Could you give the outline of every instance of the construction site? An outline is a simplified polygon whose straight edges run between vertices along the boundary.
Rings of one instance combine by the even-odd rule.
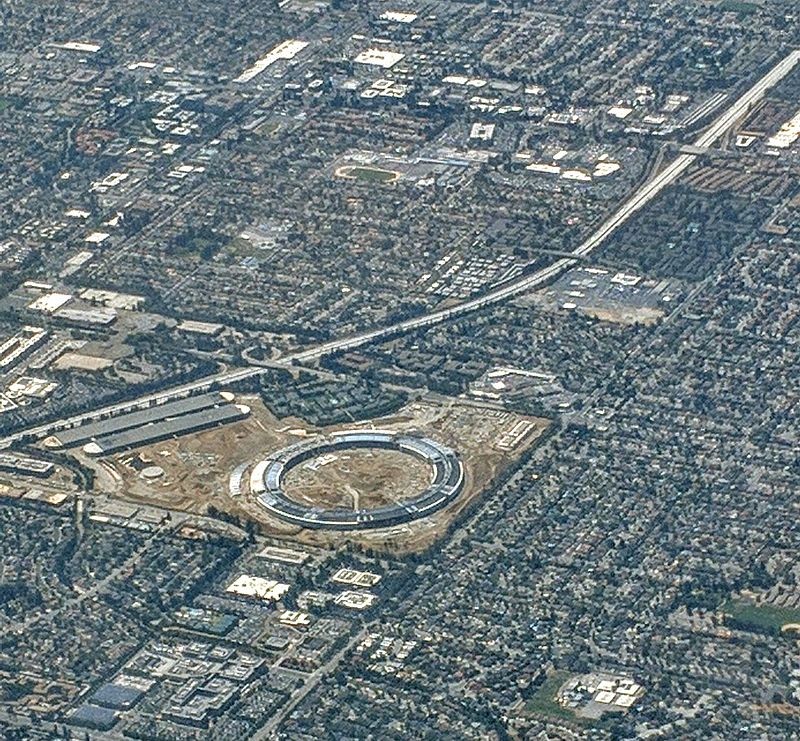
[[[252,396],[228,394],[213,400],[222,409],[248,410],[235,415],[209,414],[212,425],[197,429],[181,422],[185,415],[159,423],[176,434],[157,434],[151,421],[142,428],[120,432],[124,421],[106,420],[97,430],[77,428],[48,441],[49,447],[74,445],[69,452],[95,473],[95,490],[127,501],[201,514],[214,510],[244,521],[255,521],[264,533],[308,544],[334,547],[345,542],[399,553],[423,550],[438,540],[461,511],[491,486],[501,472],[531,447],[549,424],[548,420],[516,414],[478,402],[461,399],[424,398],[410,402],[390,416],[343,426],[317,427],[295,417],[277,419],[256,396]],[[404,509],[403,517],[368,523],[365,530],[340,524],[327,528],[324,522],[288,521],[259,501],[258,476],[264,477],[269,457],[300,447],[314,448],[319,442],[357,433],[368,439],[377,429],[400,440],[429,440],[452,454],[457,462],[457,485],[428,509],[412,504],[431,492],[436,475],[423,457],[373,445],[307,455],[300,464],[289,466],[281,480],[283,498],[308,511],[379,512],[395,506]],[[139,422],[153,418],[155,411],[137,412]],[[195,405],[182,403],[179,412],[193,409]],[[112,433],[114,446],[106,442]]]

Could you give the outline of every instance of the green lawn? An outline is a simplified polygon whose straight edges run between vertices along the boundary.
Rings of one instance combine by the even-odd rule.
[[[368,182],[376,182],[381,183],[390,182],[396,179],[396,173],[391,171],[376,168],[355,166],[347,169],[346,174],[350,177]]]
[[[574,722],[585,722],[585,720],[576,716],[571,710],[560,705],[555,699],[556,693],[563,683],[571,676],[569,672],[563,671],[556,671],[549,675],[531,698],[525,705],[526,710],[531,713],[537,713]]]
[[[262,254],[264,252],[260,250],[249,240],[238,236],[235,237],[225,246],[224,251],[237,257],[242,258]]]
[[[738,13],[744,15],[750,14],[756,11],[759,7],[754,3],[743,0],[723,0],[719,5],[721,10]]]
[[[777,633],[784,624],[800,622],[800,609],[784,608],[767,605],[756,605],[749,601],[741,600],[728,600],[722,605],[721,610],[724,614],[730,617],[734,623],[738,623],[744,627],[751,627],[758,630],[764,630]]]
[[[280,122],[276,121],[267,121],[259,126],[256,130],[256,133],[261,136],[269,137],[274,135],[280,130],[281,126]]]

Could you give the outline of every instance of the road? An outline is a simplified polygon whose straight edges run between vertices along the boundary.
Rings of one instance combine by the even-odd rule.
[[[518,278],[485,294],[445,309],[437,310],[387,326],[328,342],[284,356],[277,362],[286,365],[313,361],[336,352],[351,350],[379,340],[435,325],[503,301],[541,286],[553,280],[592,252],[636,213],[681,176],[698,157],[693,154],[681,154],[666,167],[646,182],[585,240],[572,253],[573,257],[563,257],[535,273]],[[216,374],[130,401],[105,407],[66,419],[29,428],[0,439],[0,449],[14,445],[27,436],[39,439],[62,429],[156,403],[161,403],[207,389],[214,385],[230,384],[268,372],[267,368],[251,367]],[[766,92],[793,70],[800,60],[800,50],[794,50],[785,57],[728,108],[692,144],[703,149],[713,145],[764,96]]]
[[[294,692],[287,703],[278,710],[253,736],[253,741],[263,741],[276,738],[279,726],[310,692],[318,685],[322,678],[330,674],[341,662],[353,647],[365,637],[370,626],[365,626],[331,657],[327,663],[319,667],[311,673],[305,683]]]
[[[232,371],[227,371],[205,377],[191,382],[133,399],[75,415],[69,418],[27,428],[0,439],[0,449],[19,443],[25,437],[40,439],[55,432],[87,422],[137,409],[143,409],[153,404],[188,396],[194,393],[207,390],[216,384],[230,384],[265,372],[264,368],[242,368]]]
[[[67,597],[61,600],[58,606],[46,611],[32,612],[23,620],[17,622],[8,631],[9,636],[21,637],[34,626],[40,623],[45,623],[56,619],[68,609],[102,592],[111,583],[119,580],[125,574],[130,573],[132,569],[141,559],[146,550],[152,546],[160,534],[172,527],[172,523],[154,529],[134,552],[123,562],[118,565],[104,577],[93,582],[90,587],[82,591],[78,591],[72,586],[73,596]]]
[[[535,273],[518,279],[478,297],[444,310],[436,311],[386,327],[326,343],[289,356],[284,360],[299,362],[314,360],[337,351],[352,349],[375,340],[439,323],[460,315],[500,302],[548,282],[575,264],[578,258],[584,258],[595,249],[634,214],[680,177],[696,159],[696,155],[684,154],[679,156],[662,171],[649,180],[588,238],[573,251],[574,258],[563,258]],[[800,62],[800,50],[794,50],[776,65],[721,115],[693,144],[703,148],[712,146],[773,86],[787,75]]]

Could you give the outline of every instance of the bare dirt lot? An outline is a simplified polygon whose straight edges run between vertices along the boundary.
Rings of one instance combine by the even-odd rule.
[[[346,509],[373,508],[414,498],[424,490],[430,481],[430,469],[424,462],[404,453],[392,450],[367,449],[361,450],[355,449],[321,456],[291,469],[284,478],[283,489],[289,498],[306,505]]]
[[[243,421],[98,460],[77,456],[96,471],[96,488],[120,498],[200,514],[211,508],[258,522],[264,532],[311,545],[334,546],[348,541],[373,548],[401,553],[424,550],[444,534],[455,516],[491,485],[498,475],[536,441],[549,424],[547,420],[524,416],[466,400],[431,397],[409,403],[392,416],[344,426],[317,428],[297,418],[276,419],[256,397],[240,396],[236,400],[249,405],[253,414]],[[427,518],[386,529],[370,531],[342,532],[303,529],[270,517],[249,492],[249,477],[253,466],[273,452],[302,439],[342,429],[385,429],[427,435],[456,451],[465,467],[465,484],[461,495],[448,507]],[[324,506],[352,506],[356,498],[362,508],[418,495],[431,479],[427,464],[395,451],[349,451],[315,470],[301,466],[287,474],[289,494],[299,501]],[[162,476],[152,477],[153,467],[164,469]]]

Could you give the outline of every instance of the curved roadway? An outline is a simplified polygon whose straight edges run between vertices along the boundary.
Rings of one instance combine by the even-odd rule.
[[[681,176],[698,156],[691,154],[682,154],[640,188],[588,238],[573,251],[575,258],[562,258],[535,273],[517,279],[480,296],[446,309],[441,309],[388,326],[368,331],[346,338],[330,341],[286,356],[277,362],[287,365],[315,360],[335,352],[353,349],[380,339],[433,325],[502,301],[550,281],[590,253],[640,209]],[[265,373],[268,369],[251,367],[216,374],[170,389],[61,420],[25,429],[0,439],[0,448],[6,448],[26,437],[41,438],[60,429],[176,398],[207,389],[216,384],[229,384]],[[793,50],[739,98],[696,139],[693,146],[707,148],[714,144],[772,87],[785,77],[800,62],[800,50]]]

